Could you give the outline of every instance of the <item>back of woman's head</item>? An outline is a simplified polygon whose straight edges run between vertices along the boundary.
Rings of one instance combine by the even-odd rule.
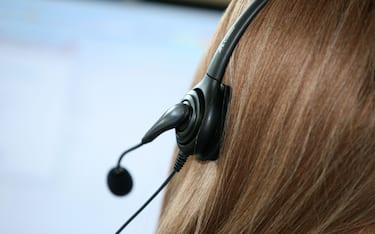
[[[373,0],[318,0],[312,1],[290,0],[270,0],[247,29],[236,48],[226,69],[224,83],[232,87],[232,95],[227,116],[223,143],[218,160],[213,162],[200,162],[191,157],[181,171],[168,186],[158,229],[159,233],[339,233],[374,230],[375,220],[375,19]],[[194,83],[203,77],[207,65],[222,37],[243,10],[252,1],[232,1],[222,19],[209,49],[197,73]]]

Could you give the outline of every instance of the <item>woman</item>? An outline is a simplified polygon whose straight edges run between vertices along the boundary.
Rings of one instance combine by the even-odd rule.
[[[158,233],[367,233],[375,233],[375,16],[373,0],[334,0],[330,1],[270,0],[247,29],[236,48],[226,69],[224,83],[232,87],[232,95],[226,121],[224,140],[218,160],[213,162],[201,162],[190,157],[183,169],[171,182],[167,188],[158,228]],[[232,1],[222,19],[209,49],[196,75],[195,83],[203,77],[206,68],[222,37],[244,9],[252,1]]]

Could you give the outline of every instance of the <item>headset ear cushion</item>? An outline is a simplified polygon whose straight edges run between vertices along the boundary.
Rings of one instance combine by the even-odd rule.
[[[220,84],[216,96],[210,97],[206,99],[205,117],[202,121],[200,130],[198,135],[197,142],[197,151],[196,156],[198,160],[202,160],[204,161],[209,160],[213,161],[218,159],[219,155],[220,148],[223,140],[223,136],[224,128],[228,106],[230,99],[230,92],[231,88],[223,84]],[[211,98],[213,100],[208,100]]]

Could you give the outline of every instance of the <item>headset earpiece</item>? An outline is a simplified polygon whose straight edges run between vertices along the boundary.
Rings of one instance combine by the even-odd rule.
[[[196,154],[197,159],[202,160],[217,160],[219,152],[226,113],[230,95],[230,87],[225,85],[214,79],[213,79],[206,75],[191,91],[187,93],[182,102],[190,106],[191,108],[191,113],[189,119],[180,127],[176,129],[176,136],[179,149],[183,152],[188,155]]]

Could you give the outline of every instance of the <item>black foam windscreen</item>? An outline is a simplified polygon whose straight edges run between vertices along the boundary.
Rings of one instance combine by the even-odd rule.
[[[118,196],[123,196],[129,193],[133,187],[133,183],[132,178],[130,174],[125,168],[121,167],[115,167],[109,171],[107,178],[107,183],[109,188],[112,193]]]

